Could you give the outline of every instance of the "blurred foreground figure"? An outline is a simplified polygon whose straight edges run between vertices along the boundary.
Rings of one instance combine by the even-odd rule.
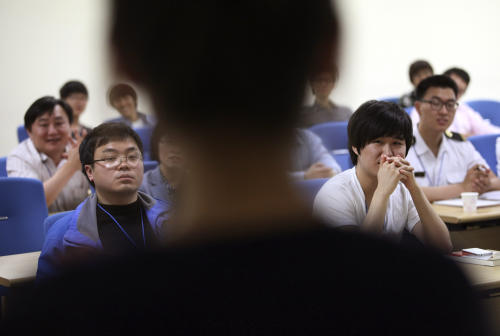
[[[177,217],[166,229],[171,246],[160,252],[133,257],[74,271],[35,293],[17,316],[18,323],[12,329],[17,335],[26,331],[80,334],[147,334],[156,330],[164,334],[179,332],[186,335],[215,333],[238,335],[261,334],[440,334],[484,334],[477,302],[464,277],[452,262],[428,250],[410,251],[368,236],[326,228],[321,222],[313,219],[299,199],[286,172],[296,119],[302,100],[308,74],[335,61],[338,31],[330,0],[256,1],[172,1],[148,3],[131,1],[115,1],[112,41],[119,68],[151,93],[160,122],[170,125],[183,134],[190,165],[189,181],[178,203]]]

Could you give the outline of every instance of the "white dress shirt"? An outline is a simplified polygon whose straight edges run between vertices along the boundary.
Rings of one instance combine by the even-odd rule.
[[[38,179],[43,183],[49,179],[66,163],[66,159],[61,160],[57,167],[52,160],[46,154],[38,152],[30,138],[28,138],[19,144],[9,155],[7,159],[7,173],[9,177],[22,177]],[[81,171],[77,171],[70,179],[59,194],[55,201],[48,207],[49,212],[56,212],[72,210],[87,197],[89,189],[89,183]]]
[[[416,126],[414,132],[416,142],[410,149],[406,158],[414,168],[415,175],[417,183],[421,186],[441,186],[460,183],[464,181],[468,169],[477,164],[482,164],[488,167],[486,162],[479,153],[469,141],[453,139],[443,133],[442,141],[436,158],[421,136]]]

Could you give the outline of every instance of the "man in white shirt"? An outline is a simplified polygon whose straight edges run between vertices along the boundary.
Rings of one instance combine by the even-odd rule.
[[[70,138],[71,131],[72,111],[70,106],[63,101],[47,95],[37,100],[30,106],[25,115],[25,125],[29,138],[20,143],[9,155],[7,161],[7,172],[9,177],[23,177],[39,179],[43,182],[44,191],[49,212],[57,212],[75,209],[78,204],[88,195],[89,185],[81,170],[78,148],[82,138],[79,134],[75,134],[75,139]]]
[[[454,119],[448,129],[450,131],[459,133],[467,137],[477,135],[500,133],[500,127],[491,124],[488,120],[483,118],[477,111],[473,110],[470,106],[463,102],[461,102],[456,110]],[[466,91],[470,81],[470,76],[465,70],[458,68],[451,68],[444,72],[444,74],[452,79],[456,83],[458,91],[457,90],[456,99],[460,100]],[[419,115],[415,108],[411,111],[411,115],[414,125],[417,125],[420,119]]]
[[[313,211],[331,225],[336,226],[357,228],[370,233],[390,235],[400,238],[405,228],[422,242],[446,252],[452,248],[448,230],[443,222],[431,207],[422,190],[416,182],[413,173],[413,168],[408,161],[404,159],[413,140],[412,125],[409,116],[394,103],[375,101],[368,101],[359,107],[350,120],[348,125],[349,149],[352,161],[355,167],[332,178],[319,191],[314,202]]]
[[[462,192],[469,191],[483,193],[487,191],[500,189],[500,181],[490,169],[485,161],[469,141],[465,141],[461,134],[446,131],[454,119],[458,104],[456,99],[458,91],[456,83],[449,76],[440,75],[430,77],[421,82],[417,88],[417,100],[414,105],[421,121],[415,127],[415,144],[408,154],[407,159],[415,168],[415,174],[417,182],[422,188],[429,201],[453,198],[459,197]]]

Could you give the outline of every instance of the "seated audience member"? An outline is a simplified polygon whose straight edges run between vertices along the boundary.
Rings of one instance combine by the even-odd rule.
[[[180,140],[171,132],[162,127],[159,123],[154,129],[151,139],[151,147],[152,159],[160,163],[156,168],[145,173],[143,181],[140,190],[157,199],[166,200],[174,202],[176,193],[184,178],[186,173],[186,166],[185,157],[181,147]]]
[[[464,102],[460,102],[456,110],[454,119],[448,129],[450,131],[462,134],[465,137],[477,135],[496,133],[500,133],[500,127],[494,126],[487,120],[483,119],[481,115]],[[457,102],[465,94],[470,80],[470,76],[465,70],[458,68],[450,68],[443,74],[453,79],[457,85],[458,90],[457,97]],[[418,113],[413,108],[411,115],[414,125],[418,124],[420,118]]]
[[[348,232],[325,227],[323,222],[312,217],[287,173],[294,130],[310,70],[336,62],[339,24],[330,0],[261,1],[183,1],[149,2],[134,0],[118,0],[112,10],[112,45],[118,68],[150,92],[161,122],[176,130],[188,140],[182,144],[189,160],[189,179],[176,206],[176,218],[168,226],[169,244],[162,250],[147,254],[130,256],[72,271],[38,288],[14,309],[9,309],[8,319],[0,328],[1,335],[43,334],[62,335],[71,330],[75,335],[178,334],[274,335],[278,334],[371,335],[488,334],[481,308],[465,277],[453,262],[428,249],[409,249],[356,232]],[[273,80],[263,80],[274,74]]]
[[[327,71],[319,71],[310,77],[310,84],[312,92],[315,97],[314,104],[303,108],[300,116],[299,127],[307,128],[316,124],[333,121],[344,121],[348,120],[352,113],[351,109],[345,106],[338,105],[330,100],[330,95],[338,78],[338,69],[335,67]]]
[[[416,99],[415,89],[422,80],[434,74],[431,64],[424,60],[417,60],[410,65],[409,71],[409,75],[410,81],[414,88],[411,92],[402,96],[399,101],[399,105],[404,108],[413,106]]]
[[[85,109],[87,105],[88,99],[88,90],[82,82],[78,81],[69,81],[62,86],[59,92],[60,94],[60,98],[68,104],[72,108],[73,114],[73,120],[71,124],[71,129],[73,133],[83,134],[83,130],[90,132],[91,128],[85,126],[80,123],[80,118]]]
[[[323,145],[320,137],[308,130],[302,129],[296,129],[296,143],[292,150],[292,156],[290,173],[293,178],[302,179],[329,178],[342,171],[340,167],[333,157]]]
[[[124,123],[131,127],[138,128],[136,127],[154,126],[155,123],[152,117],[137,110],[138,104],[138,97],[136,91],[128,84],[121,83],[110,88],[108,95],[110,105],[120,113],[121,117],[110,120]]]
[[[104,123],[95,128],[83,141],[79,149],[82,168],[96,192],[83,201],[78,207],[56,222],[49,230],[41,253],[37,275],[39,281],[58,274],[63,268],[75,262],[83,262],[97,256],[110,256],[157,247],[163,222],[166,218],[167,203],[155,200],[148,195],[138,191],[143,178],[142,143],[137,134],[129,127],[122,123]]]
[[[416,180],[430,201],[460,197],[461,192],[472,191],[482,193],[487,191],[500,189],[500,180],[489,168],[486,162],[470,142],[465,140],[461,134],[447,131],[453,121],[458,104],[456,99],[458,91],[457,85],[449,76],[437,75],[428,78],[421,82],[417,88],[417,100],[415,104],[415,108],[420,118],[419,123],[414,127],[415,143],[408,154],[407,159],[415,169]]]
[[[358,228],[366,232],[389,235],[400,237],[405,228],[422,242],[448,253],[452,247],[448,230],[443,222],[433,209],[415,180],[412,167],[408,161],[404,159],[412,143],[413,137],[411,120],[407,113],[394,103],[379,101],[368,101],[359,107],[350,119],[348,126],[349,148],[351,159],[355,167],[340,174],[329,180],[319,191],[314,202],[314,212],[332,226],[351,227]]]
[[[19,177],[34,178],[42,181],[49,212],[72,210],[88,195],[89,185],[85,177],[80,171],[80,163],[78,147],[82,139],[79,133],[75,133],[75,140],[71,136],[72,109],[67,103],[49,96],[45,96],[36,100],[28,109],[24,117],[24,125],[29,137],[18,145],[9,155],[7,159],[7,172],[9,177]],[[84,137],[86,132],[82,132]]]

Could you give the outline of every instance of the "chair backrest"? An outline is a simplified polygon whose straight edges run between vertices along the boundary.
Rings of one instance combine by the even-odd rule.
[[[312,210],[314,200],[318,191],[319,191],[325,182],[329,180],[328,178],[321,178],[319,179],[312,179],[295,181],[299,191],[303,198]]]
[[[500,135],[500,134],[490,134],[486,135],[471,136],[467,139],[473,144],[476,149],[482,156],[486,161],[490,167],[491,170],[498,176],[497,168],[496,145],[496,140]]]
[[[7,161],[7,157],[0,157],[0,177],[7,177],[7,172],[6,167]]]
[[[22,142],[26,139],[28,138],[28,133],[24,127],[24,125],[22,125],[17,127],[17,141]]]
[[[348,147],[347,127],[348,121],[343,121],[341,122],[330,122],[318,124],[311,127],[308,129],[320,137],[322,141],[324,146],[330,151],[338,149],[347,149]]]
[[[493,100],[472,100],[465,103],[469,106],[476,111],[485,119],[489,119],[491,123],[497,126],[500,126],[500,102]]]
[[[353,166],[349,153],[347,149],[344,149],[340,150],[336,150],[332,151],[332,155],[343,171],[344,171],[353,167]]]
[[[43,221],[44,234],[45,232],[45,235],[55,222],[64,216],[68,214],[73,211],[65,211],[63,212],[55,213],[45,218],[44,223]]]
[[[140,137],[143,144],[144,154],[144,160],[150,160],[151,156],[151,137],[153,129],[152,127],[136,127],[138,128],[134,128],[134,130],[139,136]]]
[[[145,159],[144,164],[144,172],[146,172],[150,170],[155,169],[158,165],[159,163],[156,161],[146,161]]]
[[[398,97],[387,97],[379,99],[379,101],[392,102],[397,104],[398,103],[400,98]]]
[[[5,255],[37,251],[41,250],[43,244],[44,234],[43,223],[48,214],[42,182],[36,179],[26,178],[2,177],[0,181],[0,255]]]

